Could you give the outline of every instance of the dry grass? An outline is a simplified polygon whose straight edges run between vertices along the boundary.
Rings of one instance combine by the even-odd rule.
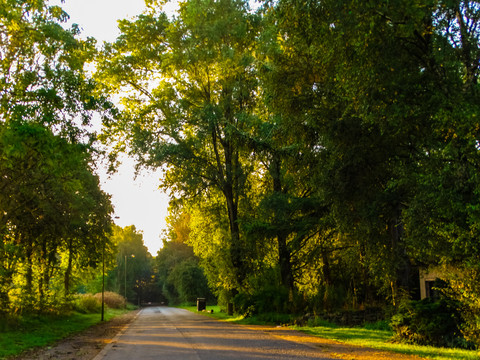
[[[120,309],[125,307],[125,298],[122,296],[116,293],[112,292],[105,292],[104,295],[104,302],[109,308],[116,309]],[[98,293],[93,296],[99,301],[100,303],[101,301],[102,293]]]

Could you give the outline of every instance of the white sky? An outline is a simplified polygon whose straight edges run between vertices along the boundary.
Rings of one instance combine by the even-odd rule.
[[[126,158],[117,173],[109,177],[102,170],[100,174],[103,190],[112,195],[112,201],[115,208],[115,222],[122,227],[133,225],[143,232],[143,239],[151,254],[155,256],[162,244],[159,236],[166,227],[165,218],[167,214],[168,200],[167,195],[158,190],[160,172],[154,173],[143,172],[134,180],[134,174],[133,161]],[[70,16],[70,23],[77,23],[82,30],[82,37],[90,36],[96,38],[101,45],[103,41],[113,42],[118,34],[117,19],[131,18],[139,14],[146,8],[143,0],[66,0],[62,5],[59,0],[51,0],[50,5],[59,4]]]

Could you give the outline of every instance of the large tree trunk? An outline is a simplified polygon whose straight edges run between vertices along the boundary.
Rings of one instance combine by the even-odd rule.
[[[244,250],[240,240],[240,230],[238,222],[238,205],[235,200],[235,197],[233,193],[232,185],[227,183],[224,190],[224,194],[227,206],[231,239],[230,256],[233,267],[237,290],[241,288],[246,276],[244,257]]]

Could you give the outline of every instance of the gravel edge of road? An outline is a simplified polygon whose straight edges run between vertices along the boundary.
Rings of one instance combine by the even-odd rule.
[[[108,342],[92,360],[99,360],[103,359],[105,355],[112,347],[118,340],[128,328],[130,324],[134,322],[138,317],[141,314],[142,310],[138,310],[134,317],[120,329],[110,342]]]

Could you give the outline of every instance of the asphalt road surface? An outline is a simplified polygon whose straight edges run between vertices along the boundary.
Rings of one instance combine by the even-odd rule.
[[[320,350],[313,347],[277,338],[263,331],[251,329],[242,326],[219,321],[181,309],[165,307],[152,307],[143,309],[132,323],[97,355],[94,360],[137,360],[150,359],[165,360],[169,359],[182,360],[208,360],[261,359],[265,360],[332,359],[324,356]]]

